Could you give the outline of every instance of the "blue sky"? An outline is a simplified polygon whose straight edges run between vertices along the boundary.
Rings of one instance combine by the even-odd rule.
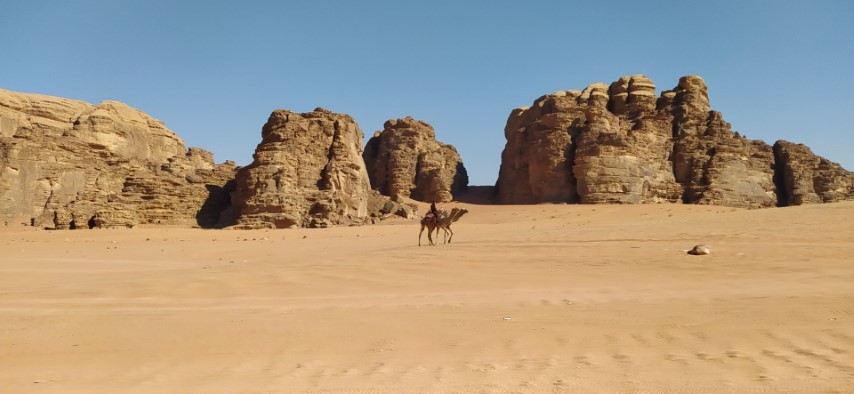
[[[854,22],[854,1],[545,1],[541,2],[481,1],[94,1],[0,0],[0,88],[78,99],[94,103],[106,100],[119,100],[161,119],[190,145],[213,151],[218,162],[228,159],[248,165],[268,114],[279,107],[305,113],[319,106],[354,117],[368,138],[388,119],[412,116],[432,124],[440,141],[457,146],[475,186],[495,183],[505,141],[502,129],[511,110],[557,90],[580,89],[596,81],[609,83],[624,75],[647,74],[661,90],[673,88],[681,75],[700,74],[710,87],[711,104],[743,135],[771,143],[780,138],[810,146],[814,151],[854,171]]]

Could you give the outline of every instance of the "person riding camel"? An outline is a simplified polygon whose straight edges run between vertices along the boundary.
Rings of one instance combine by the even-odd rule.
[[[436,206],[435,201],[431,202],[431,203],[429,212],[425,215],[425,219],[426,218],[434,223],[438,222],[440,215],[439,211]]]

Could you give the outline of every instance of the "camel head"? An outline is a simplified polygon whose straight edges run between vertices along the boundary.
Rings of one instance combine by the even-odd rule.
[[[453,208],[451,213],[449,217],[451,223],[458,221],[463,215],[469,212],[467,209],[463,208]]]

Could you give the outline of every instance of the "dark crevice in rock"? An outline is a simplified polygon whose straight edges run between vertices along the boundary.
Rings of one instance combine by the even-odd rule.
[[[208,197],[203,204],[196,216],[197,225],[203,228],[222,228],[232,224],[223,214],[231,205],[231,199],[230,194],[234,191],[235,185],[235,180],[230,180],[222,186],[212,185],[204,185],[209,193]]]
[[[566,160],[569,167],[568,172],[569,177],[568,181],[570,189],[568,203],[579,204],[581,201],[578,191],[578,182],[575,174],[573,168],[575,166],[576,154],[578,147],[578,142],[579,134],[584,127],[585,119],[578,119],[571,125],[567,131],[570,137],[570,144],[566,153]]]
[[[467,172],[462,162],[458,162],[456,165],[456,171],[453,179],[453,183],[451,189],[451,193],[455,196],[465,193],[468,189],[469,180]]]
[[[785,176],[785,163],[779,143],[775,143],[773,147],[774,159],[774,179],[775,190],[777,197],[777,207],[784,207],[789,205],[790,190],[786,187]]]

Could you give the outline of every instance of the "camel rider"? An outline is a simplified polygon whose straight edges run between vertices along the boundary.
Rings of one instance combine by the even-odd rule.
[[[430,210],[427,214],[426,217],[428,218],[435,223],[440,219],[440,215],[439,211],[436,206],[435,201],[433,201],[430,206]]]

